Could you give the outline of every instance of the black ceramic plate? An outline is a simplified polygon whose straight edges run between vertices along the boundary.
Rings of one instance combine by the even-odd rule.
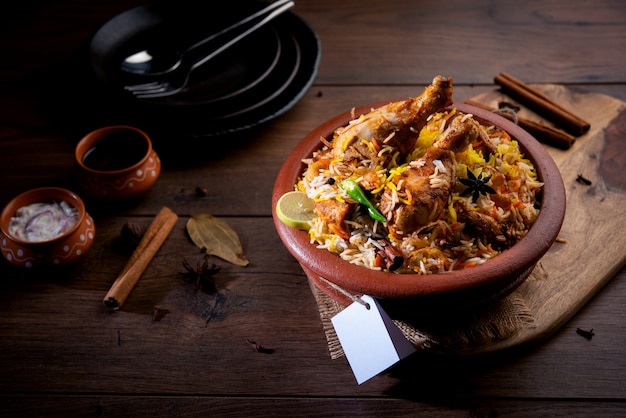
[[[97,78],[109,91],[115,94],[127,123],[132,123],[144,129],[177,136],[209,137],[244,130],[269,121],[289,110],[310,87],[317,73],[321,54],[318,37],[304,21],[291,12],[287,12],[193,73],[191,82],[186,90],[178,95],[157,99],[137,99],[124,91],[123,85],[131,80],[131,76],[120,69],[121,60],[134,52],[146,39],[190,42],[181,34],[198,39],[199,33],[181,29],[194,25],[204,31],[214,30],[220,19],[214,16],[211,22],[195,21],[187,14],[179,16],[152,6],[142,6],[122,13],[105,24],[93,37],[90,47],[91,63]]]
[[[284,49],[280,35],[274,28],[263,28],[252,37],[243,40],[213,59],[211,63],[199,68],[191,74],[190,82],[185,90],[175,95],[156,99],[142,99],[146,101],[169,105],[193,106],[203,104],[212,104],[216,105],[229,100],[246,100],[244,94],[248,93],[263,82],[267,85],[268,77],[276,77],[281,71],[279,63],[284,67],[286,63],[285,57],[281,57],[282,50]],[[257,47],[259,40],[262,44],[262,48]]]

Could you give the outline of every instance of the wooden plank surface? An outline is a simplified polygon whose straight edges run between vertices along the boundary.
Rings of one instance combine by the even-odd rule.
[[[605,1],[592,10],[587,3],[580,1],[569,2],[566,8],[558,1],[454,2],[439,3],[431,0],[416,3],[393,0],[366,5],[356,2],[336,2],[331,0],[297,2],[296,10],[309,20],[320,34],[325,56],[317,82],[324,84],[427,84],[436,73],[453,74],[459,83],[491,84],[494,74],[500,71],[525,75],[526,82],[578,83],[606,81],[616,81],[625,73],[619,51],[622,40],[605,27],[618,24],[624,17],[624,5],[618,0]],[[603,61],[607,65],[600,69],[593,63]],[[608,56],[602,51],[614,51],[615,56]]]
[[[626,102],[624,62],[626,9],[620,0],[572,1],[565,7],[560,0],[450,2],[298,0],[294,11],[308,21],[322,40],[322,64],[314,86],[293,109],[270,124],[231,141],[174,144],[166,138],[156,145],[165,165],[160,180],[144,199],[129,205],[89,206],[97,222],[96,242],[80,265],[62,271],[31,273],[0,265],[0,416],[208,416],[379,416],[383,414],[398,416],[625,416],[626,269],[622,268],[607,282],[583,285],[594,295],[572,316],[539,345],[518,350],[496,350],[485,355],[449,358],[421,352],[363,385],[356,385],[345,358],[331,361],[316,305],[303,272],[276,236],[270,214],[271,189],[280,165],[293,146],[308,132],[332,116],[361,104],[414,96],[437,72],[455,77],[455,99],[459,101],[493,91],[492,77],[504,70],[528,82],[560,84],[577,93],[605,94]],[[83,133],[105,122],[88,102],[67,100],[85,85],[83,70],[69,65],[82,62],[90,38],[104,22],[143,0],[37,1],[7,4],[0,16],[0,157],[0,205],[25,189],[45,185],[73,186],[73,146]],[[207,212],[224,219],[238,232],[251,265],[243,269],[215,259],[220,268],[218,295],[199,294],[180,274],[182,259],[193,260],[199,253],[185,235],[184,224],[190,213]],[[118,246],[119,229],[129,219],[146,227],[160,207],[169,206],[182,217],[119,313],[106,311],[101,300],[129,255]],[[602,209],[619,195],[604,179],[615,175],[585,170],[594,187],[570,184],[569,194]],[[595,168],[611,147],[580,141],[578,149],[590,152],[570,160],[569,172],[576,173],[581,164]],[[582,270],[607,267],[603,255],[618,252],[605,244],[582,250]],[[575,280],[557,289],[559,310],[581,295]],[[587,223],[568,222],[563,233],[593,232]],[[601,220],[596,228],[611,239],[623,239]],[[275,351],[271,354],[258,353],[245,339],[250,338]],[[536,300],[538,322],[551,306],[540,298]],[[577,327],[596,330],[594,338],[588,341],[575,333]],[[152,311],[157,303],[166,313],[160,321],[152,321]],[[195,196],[197,185],[210,189],[207,197]],[[577,212],[584,220],[599,219],[596,213]],[[602,167],[624,167],[619,158]],[[567,259],[566,267],[580,261]]]

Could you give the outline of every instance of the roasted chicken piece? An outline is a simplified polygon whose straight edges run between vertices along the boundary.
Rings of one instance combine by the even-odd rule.
[[[459,113],[448,120],[447,125],[433,145],[427,149],[423,157],[410,163],[407,169],[391,178],[384,191],[381,201],[380,209],[387,218],[390,233],[397,237],[411,234],[419,228],[441,218],[448,205],[448,201],[454,181],[455,169],[455,153],[463,149],[478,137],[478,130],[477,123],[472,119]]]
[[[504,228],[492,217],[486,214],[481,213],[477,211],[463,210],[458,212],[458,220],[466,224],[465,230],[471,230],[472,234],[488,242],[501,242],[505,240],[504,233]]]
[[[338,129],[335,133],[332,152],[333,161],[340,162],[344,165],[348,164],[352,161],[371,160],[376,162],[379,158],[378,153],[381,147],[390,146],[399,153],[399,158],[403,158],[415,147],[415,141],[430,115],[452,104],[452,79],[436,75],[431,85],[427,86],[419,96],[402,101],[393,102],[379,108],[375,109],[353,121],[345,127]],[[394,153],[385,153],[383,158],[390,158]]]
[[[372,167],[387,165],[385,159],[390,158],[398,150],[400,157],[406,156],[415,147],[415,141],[430,115],[452,104],[452,80],[438,75],[428,87],[417,97],[389,104],[373,110],[335,132],[329,164],[318,161],[312,163],[307,171],[306,176],[309,181],[322,170],[327,168],[346,177],[355,174],[361,178],[360,185],[364,190],[371,190],[380,186],[380,180],[373,169],[352,163],[367,160],[372,161]],[[347,235],[343,221],[346,215],[355,208],[356,203],[340,202],[334,199],[315,201],[316,212],[333,231],[342,237]],[[392,147],[394,151],[385,153],[383,157],[378,157],[378,152],[382,146]]]
[[[319,217],[323,219],[331,232],[346,239],[349,238],[349,234],[346,230],[344,223],[346,216],[357,206],[356,202],[343,202],[333,199],[324,200],[315,202],[315,209]]]

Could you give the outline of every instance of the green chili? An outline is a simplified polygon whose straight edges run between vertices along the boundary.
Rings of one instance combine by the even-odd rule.
[[[381,214],[374,205],[368,198],[365,193],[361,188],[356,181],[347,179],[343,181],[338,185],[347,192],[349,196],[360,204],[366,207],[371,218],[383,222],[387,220],[384,215]]]

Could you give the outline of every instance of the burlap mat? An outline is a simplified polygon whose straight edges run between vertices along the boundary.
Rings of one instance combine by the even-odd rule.
[[[534,326],[534,316],[525,302],[521,292],[515,291],[506,297],[496,302],[459,315],[454,315],[444,318],[440,316],[424,316],[398,317],[388,312],[395,324],[406,338],[414,345],[417,350],[423,350],[445,354],[461,354],[465,351],[471,352],[473,347],[484,345],[497,340],[508,338],[521,330]],[[310,287],[318,306],[320,316],[327,341],[330,356],[333,360],[342,357],[344,353],[330,319],[346,307],[329,296],[309,279]],[[540,265],[534,269],[527,281],[540,280],[543,276]]]

